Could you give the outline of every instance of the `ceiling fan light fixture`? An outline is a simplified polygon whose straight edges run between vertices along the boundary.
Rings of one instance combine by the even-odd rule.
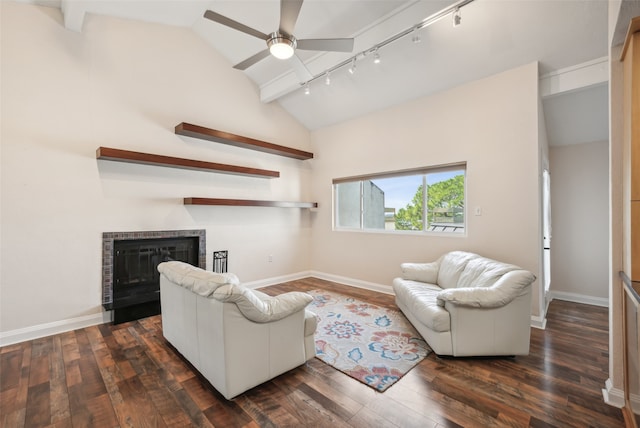
[[[292,57],[296,48],[296,39],[292,36],[286,36],[280,33],[272,33],[267,41],[267,45],[271,54],[278,59],[288,59]]]

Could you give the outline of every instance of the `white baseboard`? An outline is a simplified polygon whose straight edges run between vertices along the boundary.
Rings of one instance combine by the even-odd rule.
[[[12,330],[0,333],[0,347],[48,336],[104,323],[111,322],[112,318],[112,311],[98,313],[64,320],[41,324],[19,329]]]
[[[585,304],[603,307],[609,307],[609,298],[604,298],[591,296],[574,293],[566,292],[553,291],[549,291],[548,296],[550,301],[555,299],[577,303]]]
[[[534,316],[532,314],[531,319],[531,327],[532,327],[544,330],[546,329],[546,325],[547,321],[546,317]]]
[[[331,274],[315,271],[310,271],[310,276],[316,277],[316,278],[334,282],[355,287],[388,294],[394,294],[391,285],[383,285],[355,279]]]
[[[0,333],[0,346],[5,346],[25,341],[95,325],[112,322],[112,311],[105,312],[23,328]],[[303,271],[301,272],[244,283],[246,287],[254,289],[310,277],[321,279],[359,288],[389,294],[394,294],[391,286],[356,279],[317,271]],[[608,306],[608,299],[592,300],[598,298],[585,299],[589,296],[574,295],[570,293],[552,293],[552,298],[573,301],[580,303],[594,304],[600,306]],[[535,317],[531,316],[531,323],[532,327],[543,329],[546,327],[546,318]],[[602,300],[607,302],[603,304]]]
[[[311,271],[305,271],[291,274],[275,277],[243,283],[245,287],[253,289],[258,288],[274,285],[280,284],[286,282],[297,280],[305,278],[312,276]]]
[[[602,390],[603,395],[605,403],[618,408],[622,408],[625,404],[624,391],[618,388],[614,388],[610,378],[606,380],[605,385],[606,388]]]
[[[113,318],[112,311],[105,311],[103,312],[79,317],[58,321],[36,325],[4,332],[0,332],[0,347],[61,333],[100,324],[112,322]],[[276,277],[245,283],[244,285],[250,288],[257,288],[281,283],[308,277],[313,275],[308,271]]]

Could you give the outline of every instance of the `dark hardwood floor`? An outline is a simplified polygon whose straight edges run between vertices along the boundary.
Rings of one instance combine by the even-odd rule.
[[[181,426],[252,427],[302,426],[325,427],[438,427],[443,426],[490,427],[622,427],[624,423],[621,411],[604,403],[601,390],[608,376],[608,317],[606,308],[557,301],[553,301],[549,308],[547,330],[532,329],[530,356],[513,358],[440,358],[432,353],[385,393],[379,393],[314,358],[304,365],[228,401],[197,375],[162,337],[160,315],[120,325],[100,325],[0,348],[0,422],[2,427],[177,427]],[[383,306],[396,308],[392,296],[348,287],[312,278],[266,287],[265,292],[275,294],[291,290],[332,289]]]

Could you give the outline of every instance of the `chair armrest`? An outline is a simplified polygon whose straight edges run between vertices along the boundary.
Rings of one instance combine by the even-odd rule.
[[[438,293],[437,298],[438,305],[445,306],[446,302],[456,305],[480,308],[495,308],[505,306],[519,296],[528,293],[528,287],[532,284],[536,277],[530,272],[523,270],[514,270],[502,276],[496,283],[489,287],[466,287],[446,289]]]
[[[235,303],[243,315],[249,320],[260,323],[265,323],[279,320],[304,309],[314,299],[311,295],[301,292],[289,292],[273,297],[267,296],[261,299],[249,289],[242,287],[235,286],[231,284],[227,284],[217,288],[213,294],[212,297],[219,301],[224,302]]]
[[[433,262],[429,263],[401,263],[402,278],[406,280],[410,280],[428,283],[431,284],[437,284],[439,266],[439,262]]]
[[[232,273],[217,273],[204,270],[183,262],[177,261],[161,262],[156,269],[170,281],[195,293],[204,297],[210,296],[216,288],[224,284],[231,284],[236,285],[240,284],[238,277]]]

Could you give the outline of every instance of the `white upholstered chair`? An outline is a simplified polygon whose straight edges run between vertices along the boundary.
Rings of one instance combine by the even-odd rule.
[[[536,278],[533,274],[517,266],[493,260],[469,252],[455,251],[444,255],[432,263],[405,263],[401,265],[402,276],[393,280],[393,285],[397,305],[438,355],[471,356],[526,355],[529,351],[531,314],[531,285]]]
[[[182,262],[172,261],[159,264],[163,335],[225,398],[230,399],[247,390],[298,366],[315,356],[314,334],[317,324],[316,315],[304,308],[313,300],[309,294],[298,292],[292,292],[273,297],[242,286],[235,274],[220,274],[206,271]]]

